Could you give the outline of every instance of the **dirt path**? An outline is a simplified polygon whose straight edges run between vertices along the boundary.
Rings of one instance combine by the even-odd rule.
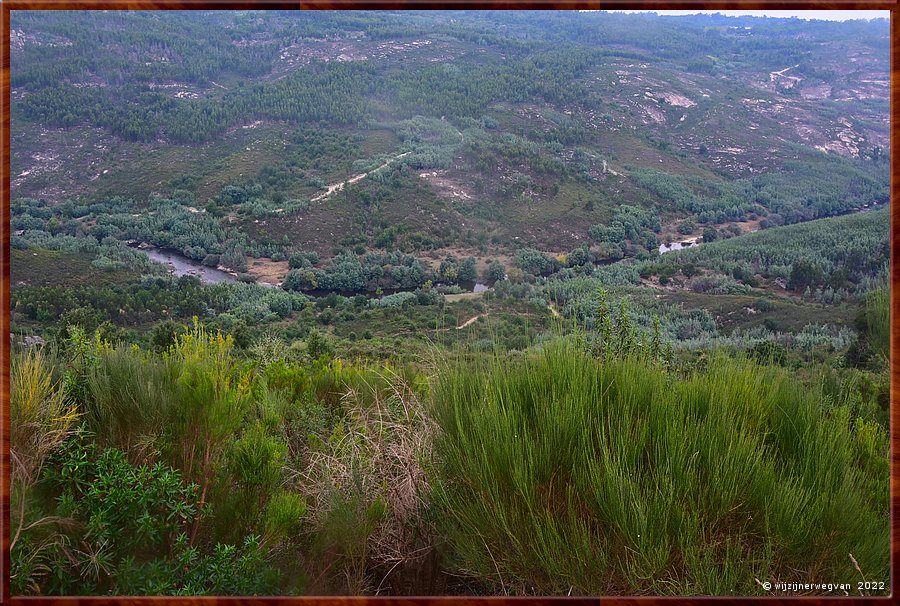
[[[468,299],[473,299],[480,298],[486,291],[482,292],[467,292],[463,293],[453,294],[444,295],[445,299],[448,303],[456,302]]]
[[[793,68],[799,67],[799,63],[797,65],[785,68],[779,71],[770,72],[770,81],[775,82],[776,76],[791,80],[798,81],[802,80],[801,78],[793,76],[787,76],[783,73]]]
[[[551,302],[548,305],[550,311],[553,317],[557,318],[561,318],[562,317],[558,310],[557,309],[555,303]]]
[[[614,176],[622,176],[622,174],[614,170],[610,167],[608,165],[607,160],[603,159],[602,161],[603,171],[605,173],[609,172],[608,173]]]
[[[410,154],[412,152],[405,152],[392,158],[379,167],[368,172],[356,175],[342,182],[328,186],[326,192],[310,200],[310,202],[318,202],[328,197],[335,192],[343,189],[345,185],[353,184],[365,178],[370,172],[374,172],[386,167],[396,160]]]
[[[487,314],[479,314],[481,315],[477,315],[470,319],[465,322],[459,326],[456,327],[457,330],[460,330],[470,325]]]

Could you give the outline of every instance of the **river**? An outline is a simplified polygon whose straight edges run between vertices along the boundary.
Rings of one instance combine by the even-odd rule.
[[[178,277],[187,275],[196,276],[204,283],[211,283],[236,282],[237,278],[233,275],[219,269],[205,266],[174,251],[152,248],[138,248],[151,259],[168,267],[170,272]]]
[[[209,284],[232,282],[238,281],[235,275],[219,269],[205,266],[195,260],[191,259],[176,251],[146,247],[137,249],[144,253],[151,259],[166,266],[172,274],[178,277],[188,275],[198,277],[202,283]],[[378,294],[373,291],[352,292],[319,290],[307,291],[303,293],[313,297],[325,297],[332,293],[347,297],[362,295],[373,298],[400,292],[412,292],[417,289],[389,288]],[[466,282],[458,285],[468,292],[481,293],[491,289],[488,285],[478,282]],[[271,287],[276,285],[262,282],[256,282],[262,286]]]
[[[189,258],[176,251],[151,247],[143,245],[136,247],[153,260],[167,266],[170,272],[177,276],[191,275],[199,278],[202,283],[213,284],[239,281],[235,275],[219,269],[205,266],[199,262]],[[303,293],[313,297],[323,297],[335,292],[340,295],[350,297],[360,294],[372,298],[404,291],[412,292],[417,289],[384,289],[380,295],[372,291],[356,292],[344,292],[316,290]],[[701,236],[696,236],[686,239],[659,246],[659,253],[664,254],[671,251],[700,246],[703,242]],[[491,289],[488,285],[478,282],[466,282],[458,285],[466,292],[481,293]],[[864,212],[878,208],[882,205],[874,204],[850,210],[847,214]],[[261,286],[276,287],[273,284],[258,282]],[[608,263],[597,263],[603,265],[614,263],[619,261],[612,261]]]

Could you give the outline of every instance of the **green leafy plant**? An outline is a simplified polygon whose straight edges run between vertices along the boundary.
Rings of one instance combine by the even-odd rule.
[[[103,594],[178,595],[204,595],[225,593],[233,595],[270,593],[276,590],[278,574],[266,564],[257,539],[249,536],[240,549],[232,545],[217,545],[210,550],[190,546],[186,531],[198,515],[198,485],[184,484],[180,473],[160,463],[135,465],[129,463],[124,452],[117,449],[103,449],[88,441],[83,431],[78,437],[68,440],[42,478],[47,490],[54,495],[56,515],[71,522],[54,543],[48,562],[43,565],[29,589],[34,593],[97,595]],[[18,566],[24,565],[19,559],[14,559]],[[19,569],[16,574],[30,571]]]
[[[12,560],[10,578],[14,592],[38,591],[41,577],[49,572],[48,557],[60,547],[60,537],[47,529],[66,521],[57,516],[45,513],[34,507],[34,488],[38,483],[48,461],[72,432],[77,415],[77,408],[68,402],[62,386],[52,380],[51,370],[53,362],[43,350],[32,347],[23,352],[14,352],[10,366],[10,473],[11,485],[10,508],[10,530],[12,534],[9,545]]]

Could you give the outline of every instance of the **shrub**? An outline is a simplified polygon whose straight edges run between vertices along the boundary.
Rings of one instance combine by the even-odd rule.
[[[308,268],[318,263],[319,257],[317,253],[300,251],[301,252],[292,253],[288,259],[290,269]]]
[[[93,267],[102,271],[113,271],[122,269],[126,267],[125,263],[120,261],[116,261],[104,256],[100,256],[91,263]]]
[[[759,298],[753,301],[753,306],[757,311],[762,312],[768,312],[773,311],[777,309],[777,305],[772,301],[768,299]]]
[[[440,374],[433,413],[440,428],[433,451],[439,455],[434,495],[439,524],[450,546],[449,561],[458,572],[477,576],[486,589],[498,593],[578,594],[624,593],[749,595],[762,593],[755,578],[813,578],[824,573],[850,579],[856,570],[847,554],[851,552],[866,574],[886,575],[889,566],[887,436],[869,424],[853,428],[847,407],[823,410],[821,388],[808,389],[781,369],[718,356],[708,359],[708,370],[679,377],[653,364],[633,359],[599,362],[588,357],[573,341],[553,342],[517,361],[497,356],[453,363]],[[876,454],[870,459],[859,458],[860,448]]]
[[[166,320],[156,325],[151,332],[150,341],[150,345],[153,350],[159,352],[165,351],[174,345],[179,335],[187,329],[182,325],[170,320]]]
[[[201,261],[202,265],[209,267],[218,267],[220,259],[220,255],[214,254],[207,254]]]
[[[176,400],[162,439],[165,453],[178,469],[184,470],[187,481],[196,481],[200,486],[199,510],[202,514],[207,501],[208,489],[214,477],[213,470],[231,438],[237,431],[253,403],[253,396],[250,370],[244,367],[231,353],[234,346],[233,338],[219,333],[211,334],[195,320],[190,331],[181,336],[166,361],[174,376],[171,382],[176,388]],[[192,544],[198,533],[202,518],[198,516],[194,523],[190,536]]]
[[[211,595],[219,594],[248,595],[272,593],[277,590],[279,574],[265,564],[256,537],[249,537],[240,549],[232,545],[218,545],[207,554],[192,544],[183,530],[191,525],[197,513],[198,485],[184,483],[178,472],[160,463],[136,466],[130,464],[122,451],[115,449],[102,450],[80,438],[69,441],[45,477],[48,488],[56,493],[56,514],[76,523],[50,545],[43,568],[31,571],[30,590],[36,593],[96,595]],[[14,557],[14,577],[21,582],[23,559]],[[77,540],[78,549],[67,549],[65,544]]]
[[[331,358],[334,354],[334,347],[330,339],[317,330],[312,330],[307,337],[306,342],[308,356],[314,360],[325,358]]]
[[[741,294],[751,291],[748,286],[739,283],[729,276],[715,275],[703,275],[690,279],[689,286],[693,292],[712,294]]]
[[[307,270],[290,270],[287,274],[281,285],[281,289],[292,291],[313,290],[318,287],[318,283],[316,275],[313,271]]]
[[[516,266],[523,271],[535,275],[539,275],[551,272],[554,268],[554,261],[536,249],[530,248],[524,248],[519,250],[515,253],[514,262]]]
[[[43,351],[34,346],[22,352],[13,353],[10,364],[10,386],[9,419],[11,499],[10,530],[13,534],[10,540],[10,549],[13,553],[19,539],[26,526],[26,506],[31,490],[39,480],[46,461],[62,444],[71,431],[77,415],[77,408],[68,402],[62,386],[51,377],[52,362]],[[29,585],[29,572],[23,569],[17,579],[14,565],[12,583],[21,589]]]
[[[492,261],[486,269],[485,277],[488,281],[495,282],[505,279],[506,274],[506,270],[503,264],[498,261]]]
[[[817,264],[810,261],[800,260],[792,264],[787,287],[798,292],[802,292],[807,288],[814,288],[823,282],[824,276],[822,268]]]
[[[232,474],[237,480],[239,485],[249,492],[261,491],[264,495],[272,491],[280,478],[282,466],[286,455],[286,447],[282,443],[266,434],[261,424],[257,422],[254,426],[245,431],[241,437],[233,443],[227,458]]]
[[[682,265],[680,269],[682,274],[686,277],[690,278],[698,274],[699,272],[698,268],[692,263],[689,263]]]
[[[401,292],[385,296],[378,299],[370,300],[369,304],[371,307],[386,308],[399,308],[413,301],[417,301],[417,295],[413,292]]]
[[[459,266],[457,277],[459,281],[466,282],[474,281],[477,277],[476,265],[476,261],[474,257],[466,257]]]
[[[335,380],[346,389],[340,401],[347,414],[316,441],[315,455],[306,459],[300,475],[305,493],[310,495],[304,527],[312,530],[317,538],[312,550],[311,561],[321,571],[316,573],[318,593],[335,592],[355,594],[388,589],[399,576],[401,586],[409,586],[404,580],[420,575],[434,553],[430,511],[424,497],[428,490],[426,469],[431,457],[431,429],[424,403],[419,398],[413,369],[388,367],[372,369],[342,367],[335,362],[321,379],[329,387]]]
[[[692,219],[688,219],[678,224],[677,229],[678,233],[685,235],[689,235],[693,233],[696,229],[696,224]]]

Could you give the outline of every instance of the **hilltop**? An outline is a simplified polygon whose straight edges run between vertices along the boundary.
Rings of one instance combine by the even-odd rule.
[[[22,12],[13,17],[13,74],[12,195],[47,200],[50,204],[124,196],[138,213],[155,197],[177,198],[182,205],[214,215],[255,241],[315,252],[327,258],[344,248],[399,249],[423,257],[430,250],[486,259],[529,245],[555,256],[586,244],[602,255],[616,242],[592,237],[591,226],[608,225],[622,204],[648,209],[661,220],[655,239],[679,238],[676,228],[687,219],[721,227],[771,212],[786,224],[836,214],[887,198],[888,100],[888,26],[883,22],[801,23],[776,19],[557,13],[284,13],[144,12],[112,14]],[[772,192],[788,178],[791,191]]]

